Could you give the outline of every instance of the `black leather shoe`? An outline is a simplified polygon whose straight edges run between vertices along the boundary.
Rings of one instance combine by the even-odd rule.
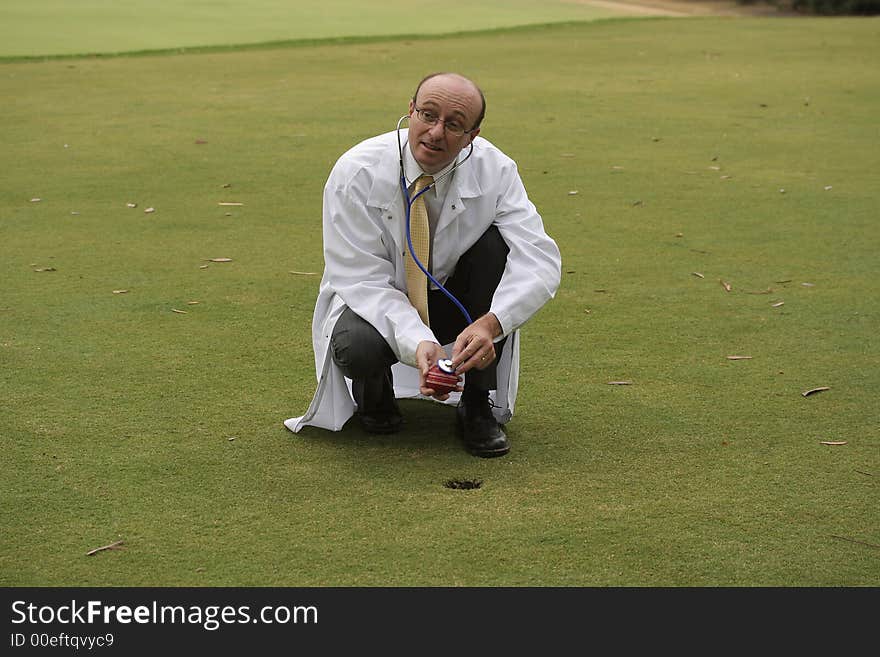
[[[488,398],[477,401],[461,401],[457,408],[458,427],[468,452],[478,457],[487,458],[502,456],[509,452],[510,446],[506,435],[492,413]]]
[[[365,431],[376,434],[388,434],[397,433],[401,429],[403,422],[403,418],[399,413],[393,412],[384,412],[364,413],[358,413],[360,422]]]

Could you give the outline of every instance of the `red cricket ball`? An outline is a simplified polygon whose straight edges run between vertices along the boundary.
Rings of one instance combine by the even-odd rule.
[[[461,378],[460,375],[456,375],[454,370],[451,366],[451,360],[445,359],[441,359],[430,368],[426,378],[425,386],[432,388],[438,394],[445,394],[454,391]]]

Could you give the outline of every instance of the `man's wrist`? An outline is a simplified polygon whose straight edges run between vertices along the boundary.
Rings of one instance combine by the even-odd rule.
[[[500,337],[503,333],[503,329],[498,319],[494,313],[489,312],[480,317],[477,321],[483,324],[490,332],[493,339]]]

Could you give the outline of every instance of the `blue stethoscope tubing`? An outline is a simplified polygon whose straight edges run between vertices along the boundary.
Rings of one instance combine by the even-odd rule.
[[[426,268],[416,255],[413,246],[411,236],[411,214],[412,204],[423,194],[436,185],[436,179],[432,184],[427,186],[411,198],[408,189],[403,166],[403,145],[400,140],[400,125],[409,116],[404,116],[398,121],[397,128],[398,141],[400,156],[400,185],[405,205],[406,224],[405,222],[407,244],[410,255],[415,263],[428,279],[452,301],[464,316],[469,326],[473,321],[471,316],[461,302],[440,283]],[[468,154],[464,159],[457,163],[445,174],[441,178],[450,174],[470,157],[473,151],[473,143]]]

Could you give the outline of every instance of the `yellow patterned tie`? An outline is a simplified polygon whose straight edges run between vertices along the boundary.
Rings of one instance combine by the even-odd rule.
[[[412,244],[417,257],[426,269],[428,268],[430,249],[430,238],[428,217],[423,195],[417,198],[412,204],[410,218],[410,232]],[[408,248],[405,257],[405,266],[408,296],[413,306],[417,309],[424,324],[429,325],[427,294],[427,279],[425,275],[412,259]],[[433,178],[429,176],[421,176],[415,183],[414,197],[423,189],[433,183]]]

